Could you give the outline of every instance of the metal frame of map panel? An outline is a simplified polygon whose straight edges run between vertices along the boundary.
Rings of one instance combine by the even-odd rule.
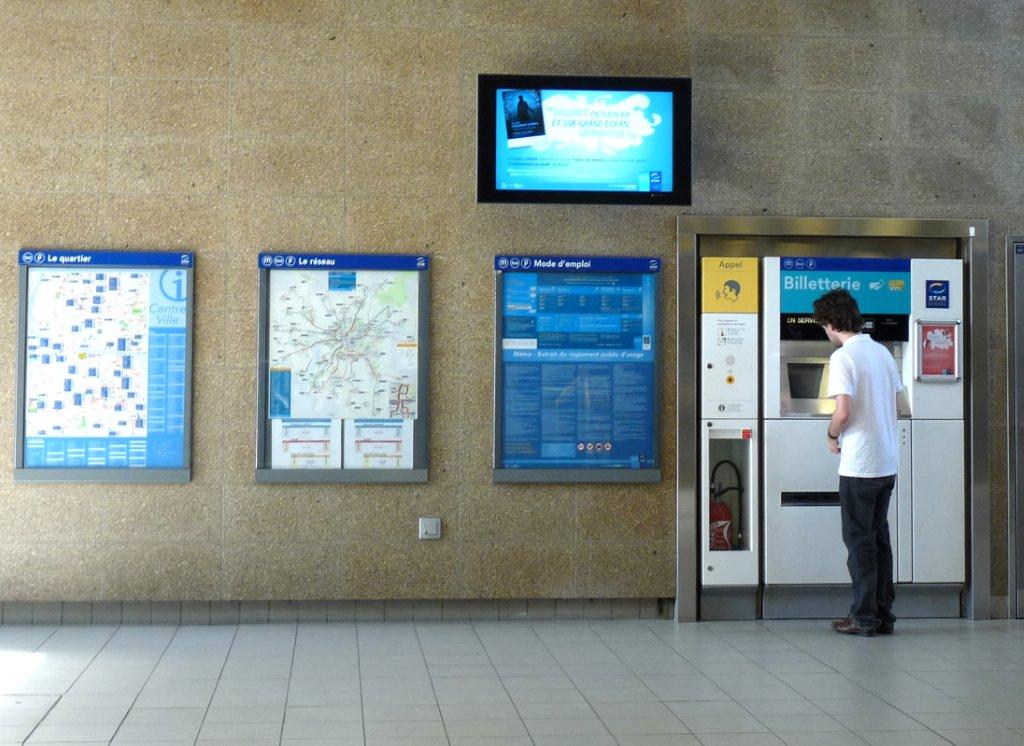
[[[269,274],[276,267],[262,264],[259,268],[258,298],[257,373],[257,450],[255,482],[263,483],[427,483],[429,474],[428,464],[429,446],[429,262],[427,268],[418,270],[418,362],[418,414],[413,426],[413,469],[345,469],[342,451],[342,467],[338,469],[274,469],[269,466],[271,430],[267,410],[269,355]],[[331,256],[345,261],[345,269],[375,269],[358,265],[360,259],[390,257],[415,258],[419,255],[368,255],[332,254]],[[315,270],[328,268],[310,267]]]
[[[130,483],[152,484],[187,483],[191,480],[193,339],[194,283],[194,255],[190,252],[158,252],[162,254],[190,255],[190,266],[182,266],[186,278],[185,367],[183,432],[184,464],[181,468],[47,468],[24,466],[24,420],[28,301],[28,284],[29,270],[33,265],[19,264],[18,334],[16,372],[15,452],[13,482],[20,483]],[[124,268],[147,268],[145,264],[127,262],[123,264],[104,263],[103,267]],[[82,253],[105,256],[111,259],[125,252],[83,250]],[[127,252],[135,257],[143,252]],[[68,268],[87,265],[62,265]]]
[[[656,272],[641,272],[655,275],[655,298],[654,331],[655,347],[653,379],[654,393],[654,432],[653,443],[659,466],[653,469],[585,468],[535,468],[525,469],[501,467],[503,382],[502,377],[502,305],[503,271],[495,269],[494,361],[494,395],[493,404],[494,414],[492,482],[497,483],[658,483],[662,480],[661,459],[661,407],[662,401],[661,378],[661,277],[661,265]],[[611,259],[630,259],[640,261],[634,257],[607,257]]]

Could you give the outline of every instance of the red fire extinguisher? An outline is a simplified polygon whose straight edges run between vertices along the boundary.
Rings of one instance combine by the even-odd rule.
[[[709,549],[713,551],[723,550],[727,551],[731,549],[731,544],[729,536],[733,516],[728,504],[713,497],[710,501],[709,518]]]
[[[735,463],[727,459],[718,462],[711,471],[711,489],[708,520],[709,532],[709,550],[714,551],[728,551],[732,549],[732,525],[734,518],[732,507],[721,498],[730,492],[737,492],[737,510],[741,510],[743,490],[741,472]],[[734,474],[736,483],[734,486],[725,486],[716,481],[717,471],[723,465],[730,467]]]

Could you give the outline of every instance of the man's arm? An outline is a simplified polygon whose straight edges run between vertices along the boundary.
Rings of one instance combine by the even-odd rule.
[[[829,445],[829,449],[834,453],[839,453],[838,439],[845,428],[850,418],[851,411],[851,397],[846,394],[838,394],[834,397],[836,404],[835,410],[830,419],[827,434]]]

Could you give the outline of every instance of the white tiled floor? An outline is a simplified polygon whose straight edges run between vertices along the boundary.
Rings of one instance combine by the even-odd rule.
[[[307,624],[216,626],[0,626],[0,744],[78,743],[217,744],[535,744],[539,745],[748,744],[968,744],[975,746],[1024,743],[1024,622],[933,621],[901,621],[895,637],[853,638],[833,634],[824,622],[708,623],[682,626],[666,621],[644,621]]]

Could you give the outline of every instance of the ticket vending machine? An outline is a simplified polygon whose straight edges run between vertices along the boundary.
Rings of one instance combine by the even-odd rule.
[[[758,387],[759,303],[758,259],[717,258],[709,257],[702,259],[701,374],[702,385],[700,498],[701,502],[701,605],[703,618],[753,618],[756,614],[757,594],[760,582],[759,563],[759,464],[760,436]]]
[[[756,618],[832,618],[849,610],[850,591],[836,499],[838,458],[828,453],[825,432],[834,404],[826,398],[831,348],[812,320],[812,301],[847,281],[873,326],[870,330],[895,356],[904,387],[899,414],[899,473],[891,508],[897,617],[960,617],[987,620],[992,612],[991,459],[990,454],[989,253],[987,220],[713,215],[678,217],[678,374],[676,617],[679,621]],[[1019,351],[1024,348],[1024,288],[1024,241],[1024,235],[1006,238],[1019,282],[1007,282]],[[755,308],[737,309],[732,294],[737,286],[711,276],[713,271],[737,271],[757,271],[759,294]],[[1024,550],[1010,555],[1010,588],[1024,599]],[[1024,397],[1013,398],[1012,443],[1024,442]],[[1024,381],[1024,353],[1007,357],[1010,382]],[[1012,516],[1011,552],[1024,543],[1024,518]],[[1009,483],[1012,495],[1024,472],[1024,457],[1010,464]],[[754,350],[746,341],[753,326],[758,346],[752,361],[727,349]],[[757,377],[756,391],[744,388],[744,373]],[[1010,506],[1024,515],[1024,496]],[[846,267],[818,263],[846,259]]]
[[[898,397],[899,473],[889,512],[895,580],[906,588],[928,584],[961,585],[965,580],[965,515],[963,354],[962,261],[941,259],[876,259],[824,257],[770,257],[763,259],[762,356],[764,540],[764,588],[763,611],[764,617],[814,615],[832,590],[832,609],[841,614],[848,592],[847,554],[841,540],[837,470],[839,457],[827,452],[825,432],[835,404],[827,396],[829,358],[834,349],[812,317],[812,301],[832,288],[845,287],[857,299],[866,322],[864,331],[892,351],[905,387]]]

